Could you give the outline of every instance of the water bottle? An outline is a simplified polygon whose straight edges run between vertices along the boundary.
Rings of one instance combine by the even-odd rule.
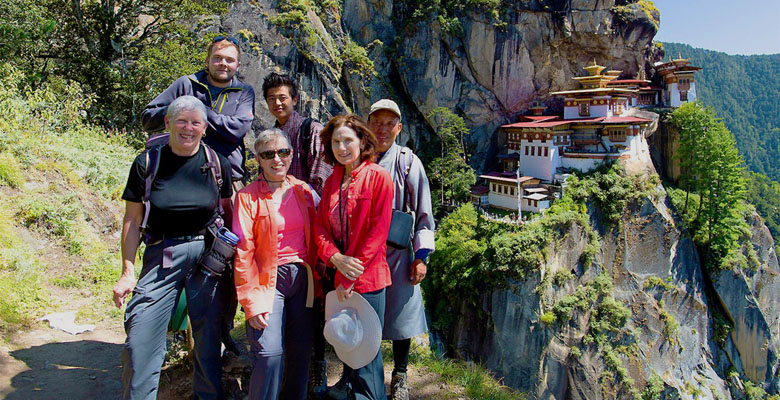
[[[239,239],[237,235],[232,232],[227,228],[223,227],[218,230],[218,235],[222,240],[231,245],[235,247],[238,243]]]

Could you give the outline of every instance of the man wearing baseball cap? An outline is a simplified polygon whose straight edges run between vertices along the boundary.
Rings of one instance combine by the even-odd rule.
[[[392,375],[390,399],[406,400],[409,396],[406,373],[412,337],[425,333],[428,329],[424,313],[422,297],[419,284],[426,275],[426,264],[429,254],[435,250],[434,233],[434,220],[428,179],[421,161],[409,148],[395,143],[396,139],[403,128],[401,111],[398,105],[390,99],[381,99],[371,106],[368,121],[369,128],[374,132],[378,140],[379,164],[390,172],[396,190],[392,209],[410,213],[414,218],[412,237],[406,248],[402,249],[388,245],[387,260],[391,271],[392,285],[386,288],[385,323],[381,339],[393,341],[394,369]]]

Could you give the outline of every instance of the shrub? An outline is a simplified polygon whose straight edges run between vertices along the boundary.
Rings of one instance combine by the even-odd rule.
[[[11,152],[5,152],[0,154],[0,185],[6,185],[15,188],[19,188],[24,182],[24,177],[20,165]]]
[[[552,311],[548,311],[543,314],[540,318],[540,322],[541,322],[546,325],[551,325],[555,323],[556,319],[556,315]]]

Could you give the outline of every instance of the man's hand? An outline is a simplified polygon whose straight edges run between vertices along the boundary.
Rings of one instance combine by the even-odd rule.
[[[113,299],[115,304],[117,308],[121,308],[124,304],[127,295],[131,293],[134,288],[136,284],[136,280],[134,276],[123,275],[118,281],[113,288]]]
[[[249,319],[247,322],[251,327],[258,330],[262,330],[268,327],[268,323],[269,313],[265,312],[257,315]]]
[[[420,259],[415,259],[411,266],[411,273],[410,278],[412,285],[416,285],[420,283],[426,276],[427,268],[426,264]]]

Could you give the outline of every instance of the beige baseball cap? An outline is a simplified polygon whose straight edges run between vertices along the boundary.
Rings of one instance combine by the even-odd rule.
[[[388,99],[381,99],[373,104],[370,109],[369,116],[375,112],[381,110],[387,110],[392,112],[400,118],[398,119],[402,118],[401,114],[400,109],[396,103],[392,100]]]

